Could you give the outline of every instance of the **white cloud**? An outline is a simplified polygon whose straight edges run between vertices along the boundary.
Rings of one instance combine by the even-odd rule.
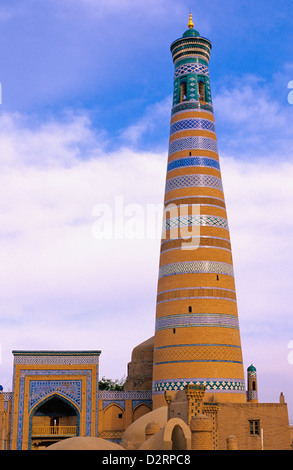
[[[278,75],[269,83],[257,76],[248,75],[241,77],[226,79],[226,86],[228,82],[230,87],[222,86],[213,100],[220,148],[221,153],[230,154],[237,158],[270,160],[274,159],[279,161],[292,158],[293,152],[293,132],[291,124],[293,108],[287,102],[287,82],[281,89]]]
[[[3,116],[0,137],[0,169],[0,210],[1,214],[0,237],[0,273],[1,283],[0,310],[3,359],[9,366],[6,371],[9,375],[11,349],[73,349],[102,348],[104,355],[103,364],[116,365],[115,374],[123,374],[135,343],[144,339],[144,335],[153,331],[154,304],[158,257],[154,260],[152,254],[158,252],[157,240],[134,240],[128,239],[99,241],[93,237],[93,208],[98,204],[106,204],[113,210],[116,196],[122,198],[125,207],[134,203],[144,207],[148,203],[154,204],[163,197],[163,186],[159,183],[164,180],[166,155],[150,153],[137,153],[124,147],[113,154],[101,152],[101,138],[89,127],[87,119],[79,117],[70,121],[45,124],[32,130],[23,125],[20,117]],[[142,328],[148,315],[150,320],[149,327]],[[120,360],[115,356],[119,350]]]
[[[134,146],[140,143],[142,138],[147,134],[153,134],[158,127],[161,131],[163,123],[166,124],[166,130],[170,120],[170,111],[172,104],[172,99],[170,95],[160,102],[150,105],[145,111],[140,119],[136,120],[135,124],[131,125],[125,129],[121,130],[121,137],[122,141],[127,142],[127,145]]]
[[[292,184],[293,168],[293,161],[282,162],[260,159],[253,162],[246,162],[228,157],[222,156],[222,173],[227,205],[235,273],[241,336],[245,368],[253,363],[258,369],[259,395],[260,401],[278,401],[280,392],[283,391],[289,406],[290,417],[293,413],[292,380],[292,366],[288,359],[289,351],[288,344],[293,338],[292,331],[293,277],[291,267],[293,263],[292,240],[293,225],[292,220],[293,190]]]
[[[293,260],[292,247],[292,240],[293,224],[291,216],[293,200],[293,190],[291,182],[293,173],[293,162],[274,163],[262,161],[244,162],[222,157],[222,172],[225,191],[227,198],[227,205],[232,241],[236,246],[234,250],[235,266],[236,271],[239,275],[239,288],[242,293],[242,300],[246,317],[249,315],[249,321],[257,324],[264,320],[264,316],[269,314],[271,322],[277,321],[276,310],[280,309],[280,299],[278,293],[287,291],[287,295],[283,300],[283,315],[290,315],[289,307],[291,294],[290,284],[292,280],[290,273],[290,267]],[[258,291],[263,306],[262,312],[258,312]],[[253,303],[250,295],[245,295],[250,291],[254,292]]]
[[[101,374],[115,378],[124,375],[133,347],[153,334],[159,253],[159,240],[123,239],[98,240],[93,236],[94,208],[97,204],[108,204],[113,211],[116,197],[122,197],[125,206],[136,203],[145,209],[147,204],[162,204],[167,153],[146,152],[122,147],[113,152],[106,151],[105,135],[94,130],[86,115],[69,115],[66,120],[49,122],[31,127],[23,116],[3,114],[0,120],[0,211],[1,215],[0,236],[0,270],[1,286],[0,305],[2,358],[1,373],[5,384],[11,375],[11,349],[102,349]],[[263,381],[268,380],[270,370],[278,370],[284,393],[292,389],[290,364],[287,359],[289,342],[293,340],[290,329],[292,297],[292,216],[293,191],[292,186],[293,162],[289,159],[279,162],[275,159],[256,158],[247,162],[224,151],[221,156],[222,170],[232,242],[241,330],[245,362],[255,362]],[[134,145],[152,124],[150,112],[142,118],[140,131],[131,141]],[[165,102],[155,107],[159,121],[166,111]],[[287,133],[279,135],[285,147]],[[131,136],[133,129],[125,129],[124,136]],[[243,147],[237,150],[242,158],[246,151]],[[268,391],[265,397],[273,399]]]

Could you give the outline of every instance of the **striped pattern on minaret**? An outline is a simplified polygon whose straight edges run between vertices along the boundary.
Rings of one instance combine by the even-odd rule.
[[[216,394],[216,401],[245,402],[246,397],[233,265],[229,229],[222,182],[211,94],[208,63],[212,44],[191,27],[181,37],[170,46],[175,67],[174,80],[174,91],[170,130],[169,149],[164,202],[165,207],[161,245],[157,299],[153,375],[153,408],[164,405],[164,391],[183,390],[189,384],[205,385],[207,393]]]

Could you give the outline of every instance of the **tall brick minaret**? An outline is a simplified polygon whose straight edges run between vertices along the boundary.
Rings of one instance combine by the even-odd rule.
[[[169,150],[165,192],[165,214],[161,246],[154,345],[153,386],[153,408],[165,405],[164,392],[184,389],[187,384],[205,385],[207,394],[214,393],[217,401],[246,402],[246,397],[231,248],[216,137],[208,66],[211,48],[211,42],[203,37],[194,29],[191,14],[187,31],[170,46],[175,68],[173,105],[171,115]]]

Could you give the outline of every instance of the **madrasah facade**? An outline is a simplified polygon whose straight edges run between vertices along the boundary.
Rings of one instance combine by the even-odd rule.
[[[99,363],[101,351],[13,351],[14,360],[12,392],[7,392],[0,388],[0,450],[78,449],[149,450],[273,450],[292,450],[287,404],[282,392],[278,403],[258,403],[257,369],[252,365],[244,372],[230,237],[218,151],[209,74],[211,42],[196,31],[190,14],[187,31],[170,45],[174,67],[174,85],[164,203],[164,213],[160,254],[155,327],[154,335],[133,350],[123,391],[99,390]]]

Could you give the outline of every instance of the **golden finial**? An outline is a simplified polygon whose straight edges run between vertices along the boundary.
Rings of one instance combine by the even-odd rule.
[[[194,25],[193,21],[192,20],[192,15],[190,12],[188,26],[189,29],[193,29]]]

